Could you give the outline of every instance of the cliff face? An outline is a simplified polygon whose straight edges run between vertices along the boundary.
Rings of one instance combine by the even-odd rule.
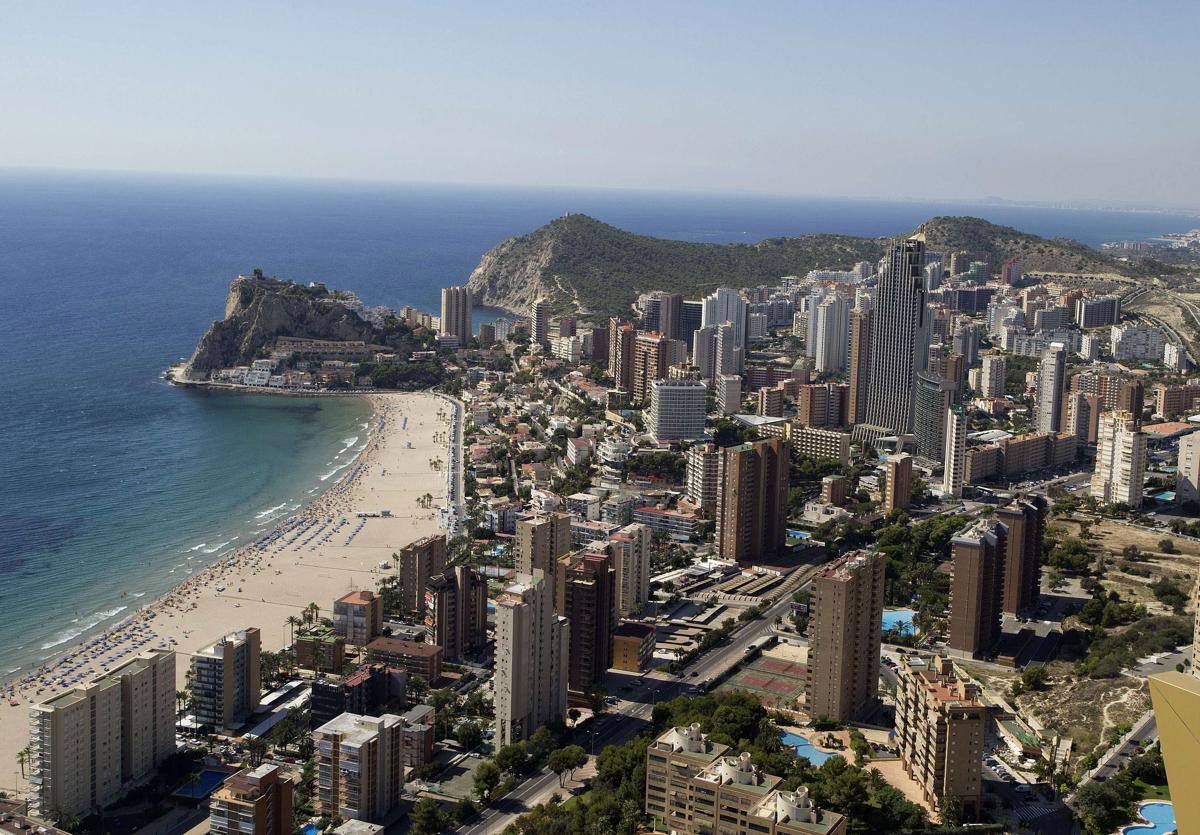
[[[555,298],[561,294],[550,270],[558,240],[555,235],[544,233],[548,226],[531,234],[507,239],[486,252],[470,277],[467,286],[471,289],[475,302],[516,312],[526,312],[537,299],[545,297]]]
[[[332,300],[324,289],[309,288],[276,279],[240,276],[231,283],[226,302],[224,319],[213,323],[201,339],[188,363],[188,370],[201,375],[215,369],[247,364],[255,358],[260,348],[269,345],[278,335],[324,339],[376,341],[376,332],[372,325],[344,306]]]

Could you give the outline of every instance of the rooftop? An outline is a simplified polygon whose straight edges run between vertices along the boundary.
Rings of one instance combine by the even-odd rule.
[[[367,647],[368,651],[377,651],[404,654],[422,657],[431,657],[441,652],[442,648],[436,645],[410,641],[384,636],[372,640]]]

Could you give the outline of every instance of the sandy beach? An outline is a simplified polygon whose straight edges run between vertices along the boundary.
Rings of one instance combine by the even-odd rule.
[[[285,619],[313,601],[330,617],[334,600],[350,590],[375,588],[378,579],[392,571],[379,567],[399,548],[416,539],[437,532],[435,508],[445,500],[448,428],[451,406],[444,398],[424,393],[370,394],[373,411],[370,442],[344,475],[302,511],[284,520],[266,536],[196,573],[156,601],[139,610],[109,630],[73,646],[55,661],[3,685],[0,706],[0,775],[10,768],[19,781],[16,753],[28,743],[29,706],[105,674],[140,651],[155,648],[176,649],[177,689],[183,689],[191,655],[226,633],[250,626],[261,628],[264,649],[278,650],[288,643],[290,635]],[[12,778],[0,777],[0,787],[11,788]],[[390,516],[358,517],[360,513],[379,514],[387,510]]]

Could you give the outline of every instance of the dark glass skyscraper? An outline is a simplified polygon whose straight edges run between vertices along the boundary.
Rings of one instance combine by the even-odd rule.
[[[913,402],[918,373],[926,369],[929,338],[929,317],[923,271],[924,241],[909,239],[893,244],[879,282],[874,303],[874,325],[870,343],[866,423],[898,434],[911,432],[913,424]]]

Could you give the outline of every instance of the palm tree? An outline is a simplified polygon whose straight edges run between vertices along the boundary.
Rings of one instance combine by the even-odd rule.
[[[310,602],[304,611],[304,618],[307,623],[313,623],[319,617],[320,608],[316,602]]]
[[[295,615],[290,615],[285,619],[285,623],[290,627],[291,644],[295,644],[295,631],[296,627],[304,625],[304,621],[299,617]]]
[[[16,761],[20,768],[22,780],[26,777],[25,767],[29,760],[30,756],[30,749],[28,745],[26,747],[18,751],[16,755]]]

